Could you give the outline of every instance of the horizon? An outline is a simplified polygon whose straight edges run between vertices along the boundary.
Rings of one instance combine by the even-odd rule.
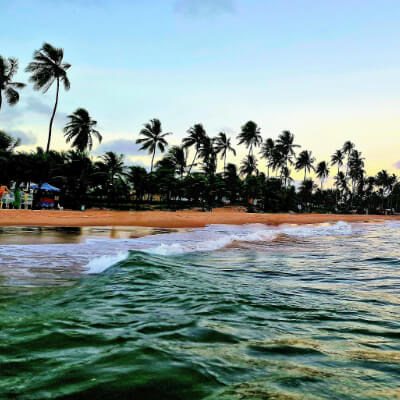
[[[245,146],[238,146],[236,137],[244,123],[252,119],[260,126],[263,138],[275,138],[284,130],[290,130],[303,149],[311,150],[318,161],[330,161],[330,155],[347,140],[354,142],[365,158],[367,175],[374,175],[382,168],[395,173],[399,168],[397,150],[400,143],[397,127],[400,121],[397,113],[399,85],[396,72],[400,69],[400,57],[393,49],[399,34],[396,27],[400,6],[393,1],[386,1],[378,5],[371,1],[336,2],[333,6],[309,1],[280,2],[212,0],[200,2],[196,0],[156,1],[150,5],[132,4],[120,0],[115,7],[109,0],[80,4],[74,0],[60,0],[56,5],[46,0],[38,6],[34,0],[21,0],[4,6],[6,39],[1,40],[2,56],[19,58],[20,68],[15,80],[28,83],[28,74],[23,71],[44,41],[65,49],[64,59],[73,65],[69,71],[71,91],[61,91],[51,149],[68,150],[62,131],[67,116],[80,107],[86,108],[99,125],[104,142],[92,150],[93,155],[110,150],[126,154],[128,163],[149,166],[151,157],[138,149],[135,143],[143,124],[154,118],[160,118],[165,132],[174,132],[169,138],[170,145],[178,144],[193,124],[202,123],[210,137],[224,131],[232,138],[239,155],[235,158],[230,155],[226,161],[240,164],[246,152]],[[21,150],[30,150],[38,146],[45,147],[49,120],[54,99],[54,87],[46,95],[33,91],[31,84],[21,91],[21,101],[14,107],[4,106],[0,113],[0,128],[23,139]],[[76,19],[72,32],[69,20],[58,17],[67,11]],[[39,18],[46,19],[46,25],[36,26]],[[294,179],[301,179],[302,173],[293,171]],[[265,162],[259,162],[260,171],[266,171]],[[24,24],[15,23],[17,17]],[[97,26],[109,28],[100,31]],[[152,29],[145,29],[150,22]]]

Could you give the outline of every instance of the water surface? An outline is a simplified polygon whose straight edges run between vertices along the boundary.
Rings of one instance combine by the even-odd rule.
[[[0,398],[9,399],[336,399],[398,399],[400,395],[400,274],[399,225],[394,223],[380,224],[339,224],[301,227],[291,226],[275,228],[262,225],[234,226],[212,226],[203,229],[135,238],[86,237],[84,241],[63,243],[19,244],[0,245]]]

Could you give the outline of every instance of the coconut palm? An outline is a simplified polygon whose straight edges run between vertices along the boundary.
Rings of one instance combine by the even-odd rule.
[[[87,110],[82,108],[78,108],[74,113],[67,116],[70,120],[64,128],[64,136],[66,137],[66,141],[68,144],[72,140],[72,147],[76,148],[77,150],[82,152],[87,150],[91,150],[93,146],[93,137],[97,138],[100,144],[102,140],[102,135],[95,129],[97,122],[91,118]]]
[[[260,133],[260,129],[255,122],[249,121],[244,125],[242,126],[241,131],[237,137],[239,140],[238,145],[245,144],[249,151],[249,155],[253,155],[253,147],[258,147],[262,142],[262,138]]]
[[[147,150],[149,154],[152,154],[151,167],[150,174],[153,170],[154,159],[157,148],[163,153],[168,145],[167,141],[164,138],[172,133],[162,133],[162,127],[161,123],[159,119],[153,119],[148,123],[144,124],[144,128],[140,131],[139,135],[144,136],[136,140],[136,143],[142,145],[140,150]]]
[[[16,139],[2,130],[0,130],[0,153],[10,153],[14,151],[15,147],[19,146],[21,142],[20,139]]]
[[[60,83],[63,83],[64,89],[69,91],[70,87],[70,82],[67,75],[67,70],[72,66],[68,63],[63,62],[64,52],[63,48],[56,48],[48,43],[44,43],[40,49],[35,51],[33,57],[33,61],[28,64],[26,71],[32,73],[32,74],[29,80],[34,84],[34,90],[40,90],[45,94],[56,81],[56,98],[49,124],[48,142],[47,143],[46,152],[49,153],[52,131],[52,127],[58,104]]]
[[[340,150],[336,150],[336,151],[331,157],[331,165],[337,165],[338,170],[337,173],[339,173],[340,169],[343,165],[343,162],[345,157],[344,153]]]
[[[207,136],[206,132],[202,124],[196,124],[187,131],[189,135],[182,140],[184,148],[189,148],[193,146],[195,147],[195,154],[192,162],[188,171],[189,175],[194,165],[201,147],[203,143]]]
[[[289,131],[283,131],[279,136],[276,142],[275,146],[279,149],[284,159],[285,165],[287,168],[289,163],[293,164],[291,160],[294,155],[295,157],[295,148],[301,147],[299,145],[295,144],[294,143],[294,135]]]
[[[304,181],[306,181],[306,177],[307,171],[310,172],[311,170],[315,170],[313,163],[315,162],[315,158],[312,156],[312,152],[311,151],[303,150],[299,155],[296,161],[296,162],[295,166],[296,170],[300,170],[304,169]]]
[[[21,89],[25,87],[24,83],[17,82],[13,82],[13,76],[17,73],[18,69],[18,60],[15,58],[5,58],[0,55],[0,109],[1,111],[3,92],[7,102],[11,106],[17,104],[19,100],[19,96],[18,89]]]
[[[349,167],[349,163],[350,155],[352,151],[355,147],[355,144],[350,141],[346,141],[343,146],[342,149],[343,152],[346,156],[347,154],[347,160],[346,173],[346,177],[348,177]]]
[[[243,160],[240,169],[240,174],[244,176],[250,176],[254,173],[258,174],[257,164],[257,160],[255,156],[253,155],[247,155]]]
[[[234,148],[231,145],[231,139],[227,137],[226,133],[222,132],[221,131],[216,139],[215,144],[216,153],[218,154],[221,153],[221,157],[224,161],[224,174],[226,171],[226,158],[228,151],[232,152],[234,156],[236,156],[236,152]]]
[[[316,169],[316,174],[319,179],[320,179],[321,183],[321,190],[323,190],[323,184],[325,179],[329,176],[329,171],[330,173],[327,163],[324,161],[319,162]]]
[[[180,177],[182,179],[187,166],[187,150],[182,146],[172,146],[169,150],[164,159],[166,159]]]
[[[268,179],[270,175],[270,167],[271,167],[273,163],[272,164],[273,157],[272,157],[275,146],[274,140],[271,138],[267,138],[267,140],[263,143],[260,154],[261,154],[262,159],[263,157],[267,162],[267,170],[268,168],[267,174]]]
[[[290,184],[291,183],[294,181],[292,177],[291,176],[291,171],[288,167],[284,166],[282,169],[282,177],[284,180],[285,187],[287,187],[288,183]]]

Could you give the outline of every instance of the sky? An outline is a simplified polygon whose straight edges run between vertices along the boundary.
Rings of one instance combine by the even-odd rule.
[[[171,144],[179,144],[189,127],[201,122],[211,137],[223,131],[235,139],[245,121],[253,120],[260,126],[263,137],[276,138],[282,130],[290,130],[303,149],[311,150],[318,161],[329,160],[332,153],[347,140],[353,141],[366,159],[366,171],[371,175],[382,169],[395,173],[400,167],[400,27],[400,2],[389,0],[80,0],[0,0],[2,13],[0,28],[0,55],[19,58],[20,70],[15,79],[27,83],[29,76],[24,69],[44,41],[65,49],[65,61],[72,64],[69,74],[71,85],[70,92],[62,91],[53,136],[52,149],[67,149],[62,132],[67,116],[80,107],[85,107],[97,122],[104,141],[92,151],[94,155],[110,150],[125,153],[129,162],[148,166],[150,158],[134,144],[144,123],[153,118],[160,118],[164,131],[173,133],[169,140]],[[21,92],[21,101],[14,107],[4,106],[0,112],[0,128],[22,138],[21,150],[29,150],[39,146],[45,147],[51,110],[55,96],[55,87],[43,94],[29,86]],[[237,157],[228,159],[239,164],[247,150],[239,147]]]

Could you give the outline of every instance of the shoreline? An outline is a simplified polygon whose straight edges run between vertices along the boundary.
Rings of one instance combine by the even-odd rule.
[[[329,223],[341,221],[350,222],[372,222],[388,220],[400,220],[400,215],[393,216],[377,215],[320,214],[292,214],[288,213],[274,214],[257,214],[247,213],[234,208],[220,208],[208,213],[194,210],[170,211],[120,211],[98,210],[79,211],[17,210],[0,210],[0,226],[53,227],[90,227],[123,226],[173,229],[174,228],[195,228],[213,224],[241,225],[255,223],[275,226],[285,224],[306,224]]]

